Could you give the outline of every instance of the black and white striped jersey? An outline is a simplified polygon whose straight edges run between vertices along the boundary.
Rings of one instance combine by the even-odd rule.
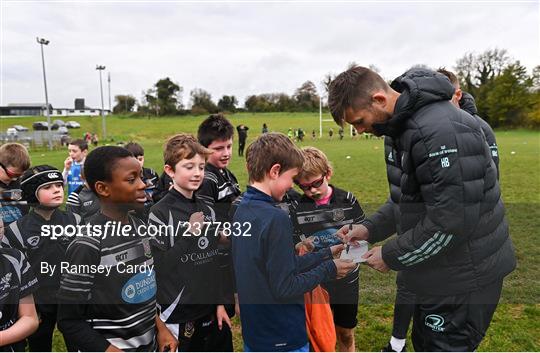
[[[200,236],[191,235],[197,230],[188,228],[185,224],[193,213],[202,211],[206,222],[211,223],[215,222],[215,214],[212,208],[195,196],[190,200],[173,188],[157,203],[152,207],[149,216],[149,225],[157,228],[166,230],[153,237],[152,250],[155,259],[158,285],[158,303],[160,308],[162,321],[169,323],[182,323],[198,319],[213,312],[221,299],[221,282],[219,277],[218,244],[219,238],[216,234],[215,224],[204,227]]]
[[[22,252],[16,249],[6,248],[0,248],[0,332],[5,330],[12,326],[18,319],[18,307],[20,299],[31,294],[36,290],[38,281],[33,272],[29,263]],[[2,345],[0,340],[0,351],[4,351]]]
[[[100,204],[99,199],[95,193],[91,189],[85,185],[81,185],[71,193],[68,196],[66,203],[66,210],[74,214],[78,214],[82,219],[83,224],[88,219],[100,211]]]
[[[74,316],[81,315],[80,320],[86,323],[83,329],[68,334],[70,340],[80,351],[104,349],[102,345],[94,345],[95,341],[106,339],[108,343],[126,351],[152,351],[155,347],[156,292],[157,288],[149,237],[144,234],[147,226],[139,219],[129,216],[129,224],[120,224],[99,213],[89,219],[88,224],[93,227],[84,236],[78,237],[67,248],[67,259],[69,266],[62,274],[61,285],[58,296],[60,301],[59,321],[65,335],[69,328],[65,326]],[[89,336],[97,339],[88,340]],[[74,306],[77,309],[66,309]],[[123,230],[127,236],[121,235]]]
[[[238,182],[234,174],[227,169],[220,169],[208,163],[207,162],[205,169],[205,176],[202,184],[197,191],[197,196],[215,210],[217,222],[230,222],[229,214],[229,210],[232,203],[241,193]]]
[[[351,193],[332,186],[333,191],[329,204],[316,206],[315,201],[304,195],[296,202],[291,202],[289,207],[291,212],[291,218],[293,222],[295,233],[294,239],[295,243],[300,242],[302,236],[308,237],[312,236],[315,251],[338,244],[343,243],[335,234],[342,226],[352,223],[359,223],[364,220],[365,216],[363,211],[355,196]]]
[[[60,285],[60,276],[59,271],[52,273],[41,270],[42,264],[46,264],[50,266],[58,265],[65,260],[66,249],[73,238],[63,234],[57,238],[52,237],[52,227],[59,226],[57,230],[63,231],[67,225],[75,226],[81,222],[80,216],[59,210],[55,209],[51,216],[50,220],[47,220],[33,210],[26,215],[11,224],[5,228],[5,234],[2,240],[2,247],[9,247],[17,249],[24,253],[39,281],[40,286],[35,295],[36,304],[56,304],[56,293]]]

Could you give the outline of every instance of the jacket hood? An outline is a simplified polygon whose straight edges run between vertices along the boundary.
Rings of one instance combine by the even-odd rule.
[[[393,116],[387,122],[380,124],[374,124],[373,128],[379,133],[385,135],[392,137],[400,135],[401,125],[418,110],[425,106],[435,102],[449,100],[452,98],[455,90],[447,77],[440,73],[427,69],[417,68],[413,68],[404,73],[393,81],[390,87],[401,94],[396,103]]]
[[[478,111],[476,106],[474,97],[469,93],[465,92],[462,92],[462,96],[459,102],[460,108],[470,114],[474,116],[474,115],[478,115]]]

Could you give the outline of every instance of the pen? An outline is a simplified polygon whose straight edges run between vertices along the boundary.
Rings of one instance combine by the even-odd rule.
[[[348,242],[346,246],[346,252],[348,255],[350,247],[350,242]],[[353,225],[351,222],[349,225],[349,232],[351,232],[353,227]]]

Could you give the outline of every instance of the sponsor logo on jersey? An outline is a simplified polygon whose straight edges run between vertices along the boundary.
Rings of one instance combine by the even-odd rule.
[[[146,273],[139,273],[133,276],[126,282],[121,291],[121,295],[123,300],[128,303],[132,304],[136,304],[145,302],[154,298],[156,293],[156,285],[155,274],[152,272],[150,275]]]
[[[38,235],[27,238],[27,241],[30,246],[35,247],[37,246],[40,240],[40,236]]]
[[[0,290],[6,290],[10,288],[11,287],[11,283],[10,283],[12,275],[12,273],[11,272],[7,272],[0,280]]]
[[[342,221],[345,217],[345,213],[343,209],[339,208],[341,209],[334,209],[333,212],[333,217],[332,215],[333,221],[339,222],[337,221]]]
[[[206,249],[207,248],[209,244],[209,240],[205,237],[200,237],[198,241],[198,247],[202,250]]]

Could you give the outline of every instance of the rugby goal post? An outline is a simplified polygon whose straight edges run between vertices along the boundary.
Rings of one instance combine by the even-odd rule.
[[[323,130],[323,122],[334,122],[334,120],[332,119],[324,119],[322,110],[323,104],[323,98],[322,94],[319,98],[319,138],[322,138]],[[349,133],[352,138],[353,135],[353,126],[349,124]]]

